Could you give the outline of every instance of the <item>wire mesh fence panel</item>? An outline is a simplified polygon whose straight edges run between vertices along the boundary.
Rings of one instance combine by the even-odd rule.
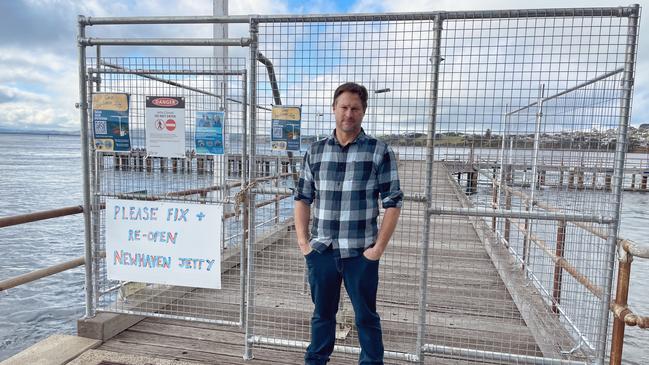
[[[430,55],[432,23],[428,20],[382,21],[378,19],[365,21],[302,21],[298,19],[281,22],[262,22],[259,26],[259,50],[266,62],[258,64],[257,102],[259,106],[256,133],[260,143],[255,153],[259,156],[282,156],[291,160],[300,170],[305,151],[312,142],[332,136],[335,124],[332,108],[333,93],[337,86],[348,81],[360,83],[368,89],[369,99],[362,126],[365,133],[391,145],[397,157],[402,189],[410,193],[423,193],[425,177],[422,161],[425,157],[426,121],[430,112],[427,100],[430,88]],[[255,296],[250,311],[252,332],[259,342],[304,347],[310,341],[310,324],[313,308],[307,282],[305,260],[298,249],[294,232],[289,232],[270,247],[256,246],[251,275],[251,289]],[[403,207],[399,225],[380,265],[380,279],[378,305],[386,351],[393,357],[401,357],[416,352],[420,270],[419,245],[425,204],[408,200]],[[301,148],[293,152],[270,150],[272,112],[260,109],[278,104],[301,107]],[[337,343],[341,352],[353,352],[359,347],[352,306],[347,296],[343,293],[338,312]],[[272,63],[278,86],[275,91],[268,72],[268,63]],[[286,207],[292,212],[293,202],[290,198]]]
[[[388,143],[398,156],[401,182],[406,198],[397,230],[381,262],[378,302],[387,357],[413,359],[423,351],[429,361],[443,363],[449,357],[488,362],[533,362],[548,358],[589,362],[603,357],[613,253],[610,234],[618,219],[617,174],[623,175],[616,162],[623,156],[615,147],[625,122],[625,78],[629,76],[629,39],[635,14],[629,7],[625,13],[615,10],[470,13],[400,15],[396,17],[264,17],[259,23],[259,59],[256,82],[258,113],[256,122],[257,158],[286,158],[300,170],[303,153],[312,142],[333,136],[334,116],[331,107],[334,88],[347,81],[362,83],[369,91],[368,107],[363,122],[364,132]],[[266,345],[305,347],[309,342],[312,305],[305,276],[306,268],[291,231],[272,243],[255,244],[251,266],[250,341]],[[301,110],[301,148],[292,152],[272,150],[272,105],[300,106]],[[356,353],[359,347],[351,304],[343,293],[338,316],[338,351]],[[291,227],[289,202],[285,205],[288,231]]]
[[[241,325],[243,299],[241,262],[242,216],[235,214],[234,196],[241,184],[242,134],[246,111],[245,59],[116,57],[88,59],[87,67],[94,80],[89,87],[89,101],[94,100],[93,95],[123,93],[128,95],[128,114],[122,124],[107,122],[107,129],[120,129],[114,133],[125,138],[131,145],[122,152],[107,151],[95,137],[92,152],[94,157],[93,206],[104,208],[108,199],[123,199],[127,201],[149,201],[184,204],[190,203],[223,207],[223,227],[217,236],[218,229],[210,230],[211,240],[222,244],[212,248],[219,251],[220,263],[194,261],[181,264],[187,270],[207,270],[212,267],[221,269],[221,290],[197,287],[109,280],[106,266],[119,264],[142,270],[168,270],[170,265],[180,265],[169,255],[169,263],[150,255],[154,246],[168,245],[171,252],[179,246],[193,244],[184,240],[183,233],[162,231],[136,232],[137,222],[129,231],[128,241],[132,243],[131,249],[108,252],[106,246],[107,220],[113,220],[115,212],[96,209],[93,219],[96,306],[98,310]],[[151,128],[147,121],[146,99],[153,96],[185,98],[184,118],[162,127],[171,131],[182,126],[185,132],[178,139],[184,143],[183,157],[155,157],[148,148],[146,128]],[[225,138],[216,140],[199,138],[207,127],[219,129]],[[158,212],[161,220],[167,212]],[[95,122],[90,128],[98,128]]]
[[[477,303],[477,318],[466,322],[477,330],[479,340],[475,341],[455,331],[446,336],[435,336],[431,330],[429,340],[482,351],[588,361],[602,356],[605,346],[602,337],[606,330],[608,298],[614,247],[610,243],[610,230],[617,217],[617,199],[612,183],[616,164],[615,141],[619,137],[624,101],[623,80],[629,32],[629,19],[603,13],[596,16],[582,16],[462,20],[444,21],[440,83],[440,108],[438,112],[436,161],[445,160],[444,164],[457,178],[457,185],[471,196],[463,206],[473,209],[476,216],[498,211],[509,214],[510,218],[486,217],[472,221],[472,226],[487,244],[489,266],[496,265],[478,282],[468,283],[474,290],[456,295],[463,302]],[[493,291],[492,302],[483,302],[477,297],[482,290]],[[454,214],[444,207],[449,216],[434,219],[433,227],[439,227]],[[454,258],[455,267],[476,267],[475,262],[464,264]],[[449,232],[466,231],[458,220]],[[501,325],[475,326],[496,319]],[[463,240],[454,245],[457,249],[470,246]],[[477,352],[474,357],[486,359],[488,354]],[[439,321],[440,326],[450,327],[449,320]],[[609,218],[606,224],[595,223],[602,217]],[[560,219],[569,214],[577,215],[572,219]],[[497,340],[510,344],[503,347]],[[514,258],[515,264],[505,260]]]
[[[614,169],[614,150],[610,139],[603,138],[598,130],[602,129],[609,134],[617,130],[619,107],[622,95],[620,70],[584,82],[593,82],[564,93],[554,94],[541,98],[540,114],[540,145],[536,171],[528,171],[518,184],[512,179],[513,188],[536,200],[536,209],[543,212],[565,212],[607,217],[614,216],[616,198],[612,191],[612,177]],[[592,320],[602,316],[602,305],[607,305],[603,295],[611,274],[608,268],[611,251],[608,240],[608,226],[596,223],[555,221],[541,222],[529,222],[530,234],[518,240],[516,254],[524,264],[532,280],[542,293],[545,301],[556,313],[561,313],[571,332],[581,340],[586,347],[595,348],[602,324]],[[563,257],[575,271],[576,277],[567,273],[565,269],[554,262]],[[525,209],[529,209],[529,203],[520,201]],[[516,154],[513,149],[504,155]],[[570,128],[564,131],[566,120]]]

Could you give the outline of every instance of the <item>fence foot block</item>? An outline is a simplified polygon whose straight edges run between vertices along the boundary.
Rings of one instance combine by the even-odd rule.
[[[82,318],[77,321],[77,331],[78,335],[87,338],[105,341],[111,338],[139,322],[145,318],[144,316],[110,313],[97,313],[95,317],[89,318]]]

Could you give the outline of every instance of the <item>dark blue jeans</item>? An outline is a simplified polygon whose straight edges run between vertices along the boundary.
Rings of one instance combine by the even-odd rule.
[[[379,261],[372,261],[363,256],[342,259],[334,254],[334,250],[330,248],[321,253],[313,251],[305,257],[308,269],[308,275],[312,300],[315,306],[311,322],[311,342],[307,349],[305,356],[305,364],[325,364],[333,351],[335,342],[336,316],[339,303],[341,282],[344,281],[346,289],[353,306],[361,351],[358,364],[383,364],[383,356],[384,350],[381,331],[380,318],[376,311],[376,299],[378,284],[378,271]]]

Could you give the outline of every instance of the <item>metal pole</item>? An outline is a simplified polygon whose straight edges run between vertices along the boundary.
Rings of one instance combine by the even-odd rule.
[[[248,272],[247,299],[247,306],[245,326],[245,336],[244,359],[249,360],[253,358],[251,338],[253,334],[250,322],[250,312],[254,305],[254,264],[253,259],[255,234],[254,193],[248,191],[248,200],[249,214],[247,223],[248,227],[248,261],[247,268]],[[250,35],[251,39],[250,48],[250,80],[249,84],[250,92],[250,101],[251,105],[250,112],[250,155],[248,159],[250,180],[255,177],[255,138],[256,116],[256,89],[257,77],[256,66],[258,54],[258,24],[255,20],[250,22]],[[244,133],[244,141],[246,136]],[[242,167],[245,167],[242,162]]]
[[[98,68],[100,68],[101,52],[101,46],[97,45],[99,46],[96,46],[96,59],[97,57],[96,66]],[[95,74],[96,80],[96,92],[100,92],[101,90],[101,77],[99,73]]]
[[[560,92],[541,99],[544,102],[557,98],[561,96],[577,90],[585,88],[585,87],[607,78],[615,75],[624,71],[624,68],[620,68],[615,70],[598,76],[583,83],[574,86],[568,89],[564,90]],[[515,110],[507,113],[509,115],[511,115],[531,107],[536,105],[540,102],[537,101]]]
[[[424,351],[427,353],[445,355],[467,359],[475,359],[481,362],[486,361],[492,361],[496,363],[507,363],[541,365],[587,365],[587,363],[582,361],[567,360],[516,354],[491,351],[479,350],[431,344],[424,344]]]
[[[508,116],[505,112],[503,115],[503,124],[504,126],[501,139],[500,160],[500,164],[499,185],[493,187],[495,196],[495,205],[494,209],[501,209],[501,199],[500,188],[503,184],[504,176],[504,170],[505,162],[504,164],[505,154],[506,138],[508,131]],[[505,109],[506,111],[509,107],[509,104],[506,104]],[[494,223],[494,230],[496,227]]]
[[[489,217],[493,217],[519,219],[526,219],[559,221],[578,222],[592,222],[602,224],[610,223],[614,221],[612,218],[594,215],[577,213],[571,214],[567,214],[560,211],[552,211],[544,213],[540,212],[522,212],[518,210],[505,210],[493,211],[482,208],[442,208],[437,207],[428,209],[429,213],[435,215],[463,216],[484,218]],[[516,193],[512,195],[522,196],[522,193]]]
[[[169,16],[147,17],[93,17],[83,18],[84,25],[135,24],[190,24],[239,23],[248,23],[253,21],[257,23],[298,22],[328,22],[333,21],[344,22],[422,20],[427,20],[438,17],[442,20],[458,19],[462,20],[494,18],[503,19],[524,18],[573,17],[602,17],[606,16],[623,17],[630,16],[635,9],[631,6],[624,7],[570,8],[485,10],[467,11],[458,11],[402,13],[384,13],[380,14],[368,13],[342,14],[323,14],[305,15],[298,17],[291,15],[272,15],[251,17],[244,15],[222,17],[206,16]]]
[[[266,67],[275,105],[282,105],[281,95],[280,94],[277,80],[272,61],[259,52],[258,51],[257,57],[258,61],[265,65]],[[298,184],[298,178],[296,169],[295,164],[294,155],[292,151],[287,151],[287,155],[289,160],[289,164],[290,170],[293,174],[292,178],[295,188]]]
[[[305,349],[308,347],[309,343],[304,341],[275,338],[260,336],[254,336],[250,341],[254,343],[264,345],[288,347],[288,348]],[[387,359],[394,359],[403,360],[411,362],[415,362],[419,361],[412,355],[413,354],[393,351],[384,351],[384,357]],[[361,353],[361,349],[357,347],[342,345],[335,345],[333,350],[337,353],[353,354],[358,355]]]
[[[228,57],[228,47],[222,46],[217,46],[213,48],[213,59],[214,67],[218,69],[220,67],[224,70],[229,70]],[[227,101],[226,103],[228,77],[224,75],[222,76],[217,76],[213,78],[214,90],[219,90],[222,96],[220,105],[218,109],[227,113]],[[218,166],[211,173],[214,180],[221,184],[225,184],[225,173],[224,164],[228,162],[227,154],[214,156],[213,165]],[[228,16],[228,10],[229,0],[213,0],[212,16]],[[213,39],[228,39],[228,29],[229,25],[226,23],[215,23],[212,25],[213,29]],[[222,136],[229,136],[226,123],[227,118],[222,121]],[[223,198],[227,192],[225,191],[219,195],[219,198]],[[225,234],[225,229],[222,233]]]
[[[194,38],[176,38],[172,39],[168,38],[82,38],[78,41],[83,45],[88,46],[104,45],[121,46],[239,46],[244,47],[250,44],[250,38],[230,39]]]
[[[606,354],[606,344],[608,328],[609,305],[611,298],[611,291],[616,248],[621,206],[622,190],[626,152],[627,135],[630,116],[637,45],[637,36],[639,12],[639,4],[634,4],[632,15],[629,15],[624,70],[622,84],[623,95],[620,104],[620,118],[614,163],[613,193],[614,199],[614,215],[615,221],[609,225],[608,245],[610,250],[607,270],[608,274],[608,279],[605,285],[603,298],[600,303],[600,318],[598,342],[599,347],[597,363],[603,364]]]
[[[243,231],[241,235],[240,252],[240,285],[241,289],[240,312],[240,321],[247,330],[247,309],[246,302],[248,270],[247,269],[247,258],[246,235],[245,233],[247,221],[245,218],[248,215],[244,214],[244,218],[242,218],[242,227]],[[241,179],[240,189],[244,189],[248,178],[245,168],[243,164],[247,157],[247,136],[246,138],[247,130],[247,72],[244,72],[242,76],[243,93],[242,98],[244,102],[243,104],[242,117],[242,151],[241,156],[242,160]],[[243,207],[244,213],[248,207]]]
[[[539,88],[539,99],[537,103],[538,107],[536,115],[534,145],[533,149],[532,168],[530,188],[530,198],[527,207],[526,206],[528,212],[532,212],[534,205],[534,193],[537,186],[536,175],[538,166],[538,158],[540,146],[540,134],[543,111],[543,101],[545,85],[543,83]],[[526,265],[528,264],[529,254],[529,245],[531,229],[531,223],[527,218],[525,221],[525,229],[526,233],[523,246],[523,261],[524,269],[527,269]]]
[[[90,167],[89,165],[91,210],[90,211],[91,221],[91,227],[100,227],[100,199],[96,192],[100,191],[99,181],[100,182],[96,166],[100,166],[99,161],[103,156],[96,154],[94,143],[90,143],[88,148]],[[89,263],[92,269],[92,291],[94,295],[93,299],[96,306],[100,298],[100,293],[98,281],[99,279],[99,269],[98,265],[93,265]],[[88,110],[92,111],[93,89],[93,77],[89,77],[87,81],[87,90]],[[100,242],[100,233],[98,229],[92,229],[92,242]],[[98,257],[99,249],[96,245],[92,245],[92,257]],[[96,74],[96,80],[99,80],[99,74]],[[89,75],[92,73],[88,72],[85,74]],[[101,47],[97,46],[98,50]]]
[[[228,16],[164,16],[142,17],[84,17],[83,24],[92,26],[101,25],[149,24],[210,24],[233,23],[250,23],[250,16],[246,15],[230,15]]]
[[[509,139],[509,146],[508,157],[507,170],[505,176],[505,184],[509,183],[513,185],[514,180],[513,161],[513,142],[514,138],[512,135]],[[511,246],[509,245],[510,237],[511,219],[505,219],[504,230],[504,237],[507,247]],[[510,211],[512,204],[512,195],[510,189],[506,189],[505,198],[505,209]],[[507,118],[508,123],[511,119],[511,116],[509,114]]]
[[[426,167],[426,199],[428,207],[424,213],[424,224],[422,236],[422,242],[420,254],[421,260],[421,272],[419,286],[419,326],[417,335],[415,352],[417,361],[423,364],[422,346],[424,342],[426,319],[427,288],[428,268],[429,264],[428,259],[428,254],[430,242],[430,224],[431,215],[430,211],[433,203],[433,193],[432,178],[433,180],[434,141],[436,129],[437,107],[440,74],[441,52],[441,41],[443,21],[441,17],[437,15],[434,20],[433,45],[433,53],[431,57],[432,67],[432,72],[430,104],[430,122],[428,128],[427,144]]]
[[[498,193],[496,205],[500,210],[502,203],[500,197],[500,188],[503,184],[505,179],[505,150],[507,134],[509,131],[509,126],[507,122],[509,118],[506,112],[503,115],[503,126],[504,124],[502,139],[500,142],[500,173],[498,177],[498,181],[500,182],[500,186],[498,188]],[[505,110],[509,109],[509,104],[505,104]]]
[[[85,253],[85,288],[86,292],[85,315],[86,318],[94,316],[92,281],[92,242],[91,231],[92,233],[91,220],[90,177],[89,165],[90,165],[89,157],[88,134],[88,109],[86,89],[86,47],[79,41],[85,37],[85,26],[83,25],[84,17],[79,16],[78,21],[78,34],[79,92],[79,103],[81,130],[82,172],[84,219]]]

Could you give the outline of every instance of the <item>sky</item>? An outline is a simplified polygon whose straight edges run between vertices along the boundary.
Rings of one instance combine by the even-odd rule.
[[[53,130],[74,131],[79,130],[79,114],[75,106],[78,101],[78,74],[76,38],[77,34],[77,15],[122,17],[133,16],[212,15],[212,0],[0,0],[0,109],[0,128],[39,130]],[[536,8],[616,6],[629,5],[621,2],[596,0],[548,1],[525,2],[509,0],[465,0],[461,1],[441,0],[412,0],[404,1],[372,0],[313,0],[305,2],[290,0],[273,1],[261,0],[230,0],[229,11],[231,15],[244,14],[274,14],[363,13],[505,9],[514,9],[532,6]],[[645,28],[641,24],[640,33],[637,69],[631,124],[649,123],[649,37],[645,36]],[[103,28],[101,35],[105,37],[210,37],[212,28],[201,24],[183,28],[183,34],[164,26],[112,26]],[[638,3],[643,7],[649,0],[643,0]],[[112,52],[119,52],[119,48],[113,48]],[[89,29],[90,37],[95,29]],[[236,50],[240,54],[246,54],[241,50]]]

